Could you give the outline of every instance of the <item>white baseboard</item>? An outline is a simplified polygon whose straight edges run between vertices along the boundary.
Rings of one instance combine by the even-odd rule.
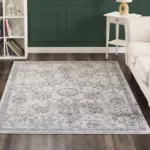
[[[104,53],[106,52],[106,48],[104,47],[28,47],[28,52],[31,53]],[[118,53],[125,53],[125,48],[123,47],[118,47]],[[110,53],[116,53],[116,48],[114,47],[110,47],[109,50]]]

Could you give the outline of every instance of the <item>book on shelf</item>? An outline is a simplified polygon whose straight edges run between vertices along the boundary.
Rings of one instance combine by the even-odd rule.
[[[8,47],[6,42],[6,56],[9,56],[9,52]]]
[[[9,38],[11,35],[11,31],[10,24],[7,18],[6,20],[6,24],[8,28],[8,34]]]
[[[6,20],[4,20],[5,30],[5,35],[8,36],[8,29],[6,24]]]
[[[6,53],[7,51],[9,55],[12,55],[15,56],[13,55],[18,56],[24,56],[24,49],[17,41],[13,40],[8,40],[6,43]]]
[[[4,1],[0,0],[0,16],[3,16],[3,2]]]
[[[3,39],[1,39],[0,42],[0,50],[4,49],[3,48]]]
[[[9,46],[8,45],[7,43],[6,45],[6,52],[7,56],[18,56],[18,54],[12,50],[13,49]]]
[[[0,23],[0,37],[3,37],[3,20],[1,18]]]
[[[10,25],[8,19],[6,19],[4,20],[5,28],[5,35],[9,37],[11,36],[11,30]]]

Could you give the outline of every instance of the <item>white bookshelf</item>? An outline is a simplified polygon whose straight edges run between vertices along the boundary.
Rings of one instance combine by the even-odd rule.
[[[12,2],[15,6],[15,8],[17,7],[21,8],[21,12],[19,15],[16,8],[15,11],[15,15],[13,16],[9,16],[8,14],[7,7],[10,2],[10,0],[0,0],[1,1],[3,2],[3,13],[0,17],[0,22],[2,19],[3,25],[3,36],[1,33],[0,42],[0,59],[26,59],[28,55],[27,46],[28,48],[27,37],[27,0],[11,0]],[[8,55],[6,48],[6,42],[9,40],[14,40],[22,46],[24,50],[24,55],[22,56],[14,56],[10,54]],[[12,31],[11,33],[11,36],[6,36],[5,23],[5,19],[7,19],[9,23],[10,27],[10,30],[14,29],[14,27],[18,26],[22,34],[20,35],[14,35]]]

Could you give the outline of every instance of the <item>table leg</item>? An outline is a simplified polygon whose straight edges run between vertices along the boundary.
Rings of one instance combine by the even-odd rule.
[[[119,38],[119,25],[120,24],[116,23],[116,40],[120,39]],[[118,55],[118,45],[116,45],[116,55]]]
[[[109,47],[109,42],[110,30],[110,26],[109,17],[107,17],[106,24],[106,59],[108,59]]]

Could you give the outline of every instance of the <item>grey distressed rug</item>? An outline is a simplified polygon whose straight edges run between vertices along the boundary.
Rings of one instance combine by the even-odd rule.
[[[0,108],[0,133],[29,134],[108,134],[108,133],[112,134],[145,133],[150,133],[149,128],[129,87],[117,62],[63,62],[35,61],[27,62],[22,61],[14,63],[2,97]]]

